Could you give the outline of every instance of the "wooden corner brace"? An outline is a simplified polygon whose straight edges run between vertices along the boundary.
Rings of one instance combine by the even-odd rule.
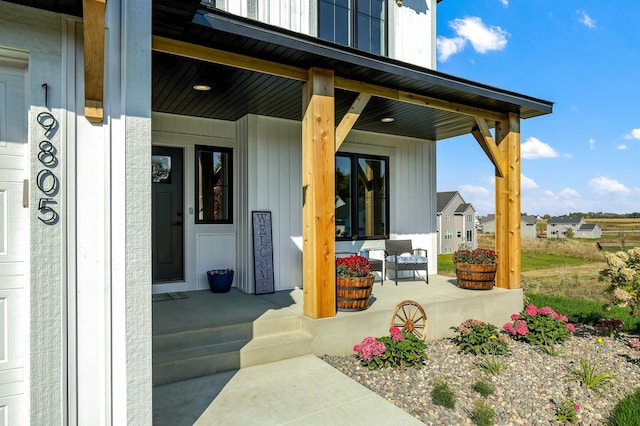
[[[478,117],[476,115],[475,119],[477,126],[472,130],[472,134],[495,167],[496,171],[496,176],[501,177],[505,176],[504,172],[507,165],[506,160],[500,152],[487,124],[484,118]]]

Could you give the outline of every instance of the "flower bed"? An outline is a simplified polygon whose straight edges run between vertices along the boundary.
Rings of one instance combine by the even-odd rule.
[[[597,340],[600,335],[594,327],[578,326],[575,334],[564,343],[558,355],[552,356],[523,341],[510,341],[512,355],[503,358],[505,368],[500,374],[488,376],[491,383],[495,385],[496,392],[485,399],[495,410],[497,424],[519,424],[554,425],[560,424],[556,418],[558,408],[568,400],[581,406],[575,417],[580,424],[605,424],[609,414],[622,397],[631,393],[640,385],[640,348],[635,349],[631,347],[639,338],[621,333],[621,338],[602,337],[603,343],[598,345]],[[458,346],[450,339],[428,342],[427,353],[430,359],[419,369],[410,368],[402,369],[386,368],[370,370],[354,357],[324,357],[325,361],[332,365],[345,374],[429,425],[469,424],[474,402],[484,398],[472,386],[484,374],[476,368],[477,356],[461,352]],[[598,363],[604,370],[613,371],[616,379],[608,384],[601,396],[589,389],[585,389],[577,380],[567,381],[565,377],[583,355],[594,351],[598,347]],[[436,379],[446,380],[456,392],[457,402],[453,410],[432,404],[431,393]]]

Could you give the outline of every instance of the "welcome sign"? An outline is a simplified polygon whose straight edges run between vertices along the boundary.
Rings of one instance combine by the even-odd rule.
[[[255,294],[259,294],[274,293],[273,253],[272,232],[271,211],[252,211],[254,259]]]

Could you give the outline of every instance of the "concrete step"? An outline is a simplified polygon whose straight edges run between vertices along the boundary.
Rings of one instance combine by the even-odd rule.
[[[245,339],[157,354],[153,358],[153,385],[156,386],[230,370],[282,360],[311,353],[312,335],[298,331],[263,337],[251,340]]]
[[[305,321],[298,315],[278,311],[266,313],[255,321],[159,335],[153,336],[153,385],[155,386],[249,366],[272,362],[311,353],[312,336],[305,329]]]

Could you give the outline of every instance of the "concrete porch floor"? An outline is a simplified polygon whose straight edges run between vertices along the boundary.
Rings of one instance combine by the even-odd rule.
[[[241,323],[253,323],[255,329],[262,322],[296,314],[304,323],[304,329],[313,335],[313,353],[317,355],[328,354],[350,354],[354,345],[367,335],[379,336],[387,334],[392,313],[397,304],[406,300],[414,300],[423,307],[428,318],[427,341],[452,336],[450,328],[469,318],[490,322],[499,326],[509,321],[511,314],[522,311],[522,290],[507,290],[495,287],[491,290],[470,290],[457,288],[455,278],[432,275],[427,285],[424,281],[400,280],[397,286],[390,280],[386,280],[382,286],[379,280],[375,282],[369,308],[363,311],[351,312],[338,311],[335,317],[314,320],[303,315],[303,290],[298,288],[262,295],[246,294],[234,288],[228,293],[219,294],[208,291],[187,292],[187,299],[153,302],[153,336]]]

